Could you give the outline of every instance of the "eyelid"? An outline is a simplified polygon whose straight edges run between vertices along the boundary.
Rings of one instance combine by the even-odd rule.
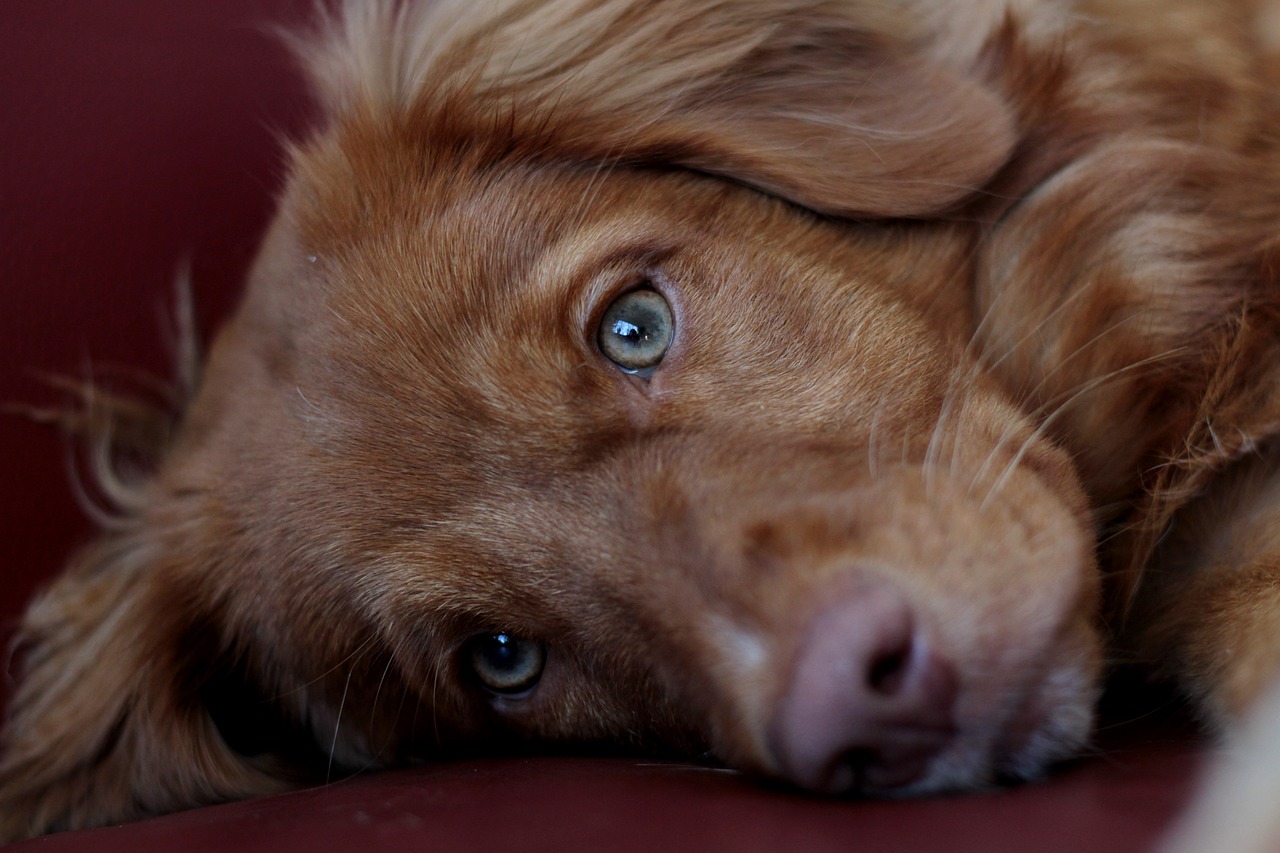
[[[562,313],[590,350],[595,350],[595,331],[606,308],[621,295],[646,283],[665,297],[675,309],[678,302],[663,267],[676,250],[666,233],[642,234],[619,247],[615,242],[620,231],[637,232],[635,223],[615,222],[590,231],[597,234],[600,245],[614,244],[614,248],[584,257],[578,254],[579,241],[574,241],[575,254],[568,257],[562,251],[552,251],[542,258],[533,273],[537,277],[561,282],[565,296]]]

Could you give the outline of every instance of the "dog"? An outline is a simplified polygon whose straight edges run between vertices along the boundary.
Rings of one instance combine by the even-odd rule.
[[[313,81],[324,122],[289,148],[290,175],[236,314],[216,338],[172,433],[91,405],[100,487],[115,506],[101,534],[30,607],[14,650],[20,680],[0,746],[0,838],[13,839],[281,791],[344,772],[489,751],[567,747],[700,757],[824,794],[925,795],[1038,776],[1087,745],[1104,669],[1120,660],[1175,683],[1211,729],[1229,727],[1265,693],[1280,663],[1280,393],[1280,134],[1275,3],[1177,0],[739,0],[352,0],[291,41]],[[157,464],[145,477],[121,474],[111,448],[141,434]]]

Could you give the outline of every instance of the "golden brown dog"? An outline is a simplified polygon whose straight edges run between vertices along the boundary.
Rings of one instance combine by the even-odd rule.
[[[1180,685],[1213,724],[1228,722],[1264,690],[1280,660],[1280,290],[1280,137],[1269,4],[1183,0],[472,0],[432,3],[350,2],[299,43],[328,121],[291,151],[291,177],[237,315],[217,339],[176,434],[147,479],[102,478],[118,504],[108,529],[30,609],[17,650],[22,672],[0,756],[0,837],[114,821],[296,786],[336,771],[526,744],[584,744],[671,754],[711,752],[722,762],[825,792],[926,793],[1039,774],[1086,743],[1105,655],[1142,662]]]

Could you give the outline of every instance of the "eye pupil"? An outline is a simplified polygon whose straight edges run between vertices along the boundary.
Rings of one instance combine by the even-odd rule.
[[[643,374],[655,368],[664,357],[674,335],[674,318],[670,307],[664,298],[653,289],[640,289],[624,294],[608,307],[598,335],[601,352],[626,372]]]
[[[479,653],[483,655],[486,663],[490,668],[501,670],[511,668],[513,662],[517,660],[521,643],[505,634],[498,634],[490,638],[487,642],[482,644]]]
[[[522,694],[533,688],[540,679],[545,662],[545,648],[541,643],[505,633],[478,636],[469,641],[467,657],[470,667],[483,685],[492,692],[505,695]]]

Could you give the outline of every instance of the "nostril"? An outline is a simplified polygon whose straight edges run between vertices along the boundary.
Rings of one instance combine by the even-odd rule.
[[[880,652],[872,658],[867,675],[867,686],[873,691],[884,696],[893,696],[901,690],[906,677],[913,646],[912,638],[908,636],[894,647]]]

